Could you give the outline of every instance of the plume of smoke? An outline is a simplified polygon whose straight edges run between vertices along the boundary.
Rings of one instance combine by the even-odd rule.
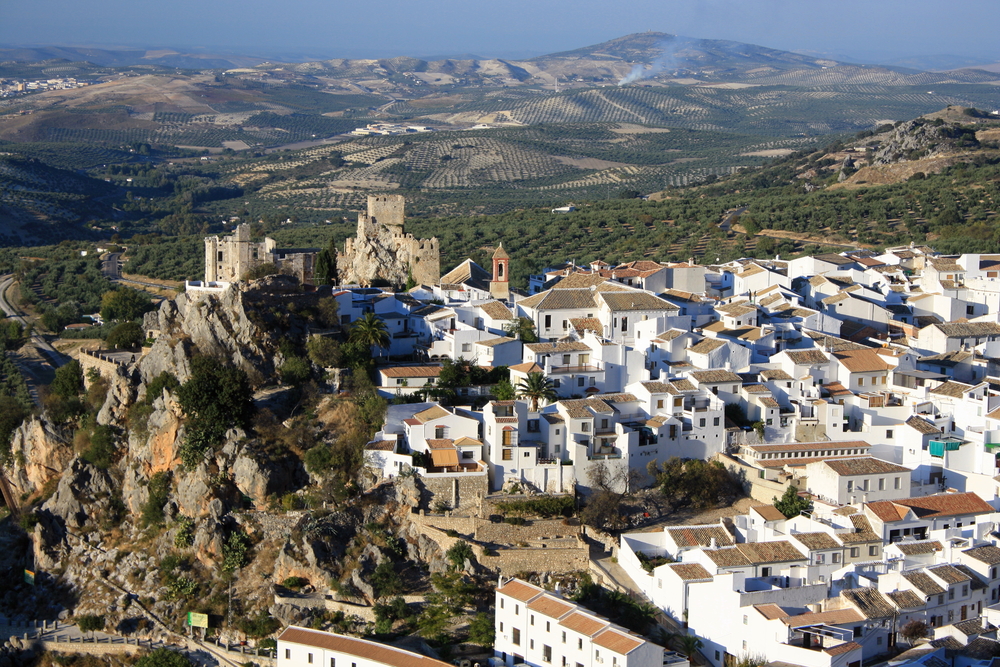
[[[617,83],[620,87],[640,80],[650,78],[663,71],[677,68],[679,59],[677,53],[686,45],[686,41],[676,36],[676,38],[659,42],[656,47],[662,52],[648,67],[642,63],[635,64],[630,72]]]

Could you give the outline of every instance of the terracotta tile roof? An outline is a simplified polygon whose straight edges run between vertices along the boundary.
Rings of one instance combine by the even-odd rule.
[[[961,553],[967,554],[972,558],[988,565],[1000,565],[1000,548],[992,545],[987,545],[965,550]]]
[[[975,618],[962,621],[955,622],[950,625],[967,637],[969,636],[982,634],[985,630],[979,618]]]
[[[725,547],[718,549],[708,549],[704,550],[704,554],[718,567],[743,567],[751,565],[750,561],[735,547]]]
[[[947,636],[932,640],[928,643],[935,648],[944,648],[955,651],[962,651],[965,649],[965,645],[964,645],[952,636]]]
[[[771,389],[762,384],[755,384],[742,385],[742,390],[750,394],[759,394],[764,393],[769,394],[771,393]]]
[[[677,394],[681,392],[687,392],[698,391],[697,387],[687,379],[679,379],[670,382],[668,392],[672,394]]]
[[[1000,324],[992,322],[952,322],[948,323],[939,323],[931,325],[936,327],[949,338],[979,337],[991,335],[1000,335]]]
[[[788,518],[773,505],[760,505],[749,508],[758,514],[766,521],[783,521]]]
[[[801,627],[813,625],[838,625],[852,623],[856,623],[865,620],[865,617],[857,610],[853,608],[845,608],[841,609],[821,612],[813,612],[792,616],[788,616],[782,619],[783,623],[791,627]]]
[[[455,268],[440,278],[439,283],[451,285],[468,285],[483,290],[488,289],[492,275],[476,263],[469,259],[468,258]]]
[[[824,441],[822,442],[796,443],[798,442],[749,445],[748,447],[758,452],[806,451],[825,450],[861,449],[866,450],[870,449],[871,445],[864,441]]]
[[[942,594],[946,591],[937,583],[924,571],[915,570],[902,573],[903,578],[907,580],[914,588],[918,590],[925,596],[929,596]]]
[[[496,320],[510,320],[515,317],[508,307],[499,301],[489,301],[480,305],[479,308],[489,317]]]
[[[778,605],[774,603],[755,604],[754,607],[757,611],[768,620],[775,620],[784,618],[789,616],[789,613],[787,612]]]
[[[843,476],[869,475],[876,474],[911,473],[911,469],[871,457],[860,457],[826,461],[826,465],[838,475]]]
[[[758,395],[757,398],[760,403],[764,406],[770,408],[774,408],[776,409],[781,407],[777,400],[770,396],[762,396]]]
[[[810,550],[816,550],[837,549],[842,547],[830,534],[823,532],[813,532],[811,533],[795,533],[790,535],[791,539],[798,541]]]
[[[437,404],[431,407],[412,416],[423,424],[433,420],[453,415],[449,412]]]
[[[564,406],[566,414],[572,418],[577,419],[589,419],[594,416],[591,410],[598,413],[613,413],[614,409],[603,401],[597,398],[589,398],[587,399],[574,399],[562,400],[558,402],[559,405]]]
[[[931,518],[990,513],[994,511],[992,507],[984,501],[974,492],[933,495],[899,500],[893,502],[910,508],[921,518]]]
[[[706,354],[726,345],[726,342],[715,338],[705,338],[688,348],[689,351],[698,354]]]
[[[963,648],[962,652],[969,657],[981,660],[985,660],[1000,656],[1000,642],[984,637],[978,637],[971,641]]]
[[[451,667],[448,663],[405,650],[363,639],[294,626],[290,626],[283,631],[277,640],[353,655],[373,663],[378,663],[392,667]]]
[[[575,606],[551,595],[543,595],[534,599],[527,605],[528,609],[538,612],[554,619],[558,619],[575,610]]]
[[[611,311],[680,311],[679,306],[651,294],[639,291],[605,292],[598,291],[598,298],[606,304]]]
[[[596,291],[588,289],[564,289],[560,288],[545,291],[517,302],[520,307],[536,310],[573,309],[597,308]]]
[[[397,442],[394,440],[383,440],[379,441],[373,441],[366,444],[364,449],[370,451],[394,451]]]
[[[561,619],[558,624],[562,626],[586,636],[592,636],[602,629],[608,626],[610,622],[579,612],[575,612]]]
[[[906,420],[905,424],[922,434],[928,435],[941,433],[944,431],[927,420],[917,415],[913,415]]]
[[[669,392],[669,386],[665,383],[657,381],[645,381],[640,383],[646,390],[652,394],[663,393]]]
[[[626,655],[644,644],[643,640],[619,630],[608,628],[593,638],[593,643],[620,655]]]
[[[813,365],[827,363],[828,359],[824,353],[818,349],[807,349],[805,350],[784,350],[786,356],[798,365]]]
[[[392,378],[425,377],[437,377],[441,370],[441,366],[399,366],[380,369],[380,372],[387,377]]]
[[[893,546],[897,548],[905,555],[910,556],[935,553],[944,550],[942,545],[939,541],[925,540],[920,541],[904,542],[895,543]]]
[[[756,306],[745,302],[741,303],[719,305],[715,306],[715,310],[723,313],[729,316],[738,317],[754,313],[758,310]]]
[[[887,523],[899,521],[904,519],[909,509],[890,501],[874,501],[865,504],[865,508],[870,511],[881,521]]]
[[[884,594],[875,588],[855,588],[841,591],[841,596],[845,598],[869,619],[892,617],[896,612],[896,608]]]
[[[918,609],[924,607],[925,603],[924,599],[911,590],[899,590],[886,593],[887,597],[900,609]]]
[[[480,440],[472,438],[467,436],[463,436],[454,441],[455,446],[480,446],[483,444]]]
[[[528,602],[544,592],[544,589],[517,579],[512,579],[496,590],[498,592],[523,602]]]
[[[957,584],[970,581],[971,577],[957,569],[955,566],[948,564],[943,564],[927,568],[928,572],[948,584]]]
[[[528,374],[537,373],[544,373],[544,368],[534,362],[524,362],[522,363],[513,365],[509,367],[509,370]]]
[[[769,542],[747,543],[737,544],[736,547],[747,559],[751,564],[789,562],[807,560],[807,556],[804,555],[787,541],[773,541]]]
[[[712,579],[712,575],[701,564],[695,563],[680,563],[676,564],[667,565],[670,571],[674,572],[679,578],[685,581],[702,580],[708,580]]]
[[[557,353],[579,351],[589,351],[592,349],[587,344],[579,341],[553,341],[555,342],[537,343],[530,343],[523,345],[536,354],[542,354]]]
[[[856,642],[852,641],[848,641],[832,647],[824,648],[823,651],[827,654],[833,656],[837,656],[846,654],[856,650],[862,649],[862,646]]]
[[[734,544],[732,537],[722,526],[678,526],[665,528],[665,531],[678,546],[683,548],[704,547],[709,547],[713,538],[714,538],[718,547],[730,546]]]
[[[738,375],[728,370],[707,370],[703,371],[695,371],[688,374],[701,384],[732,383],[742,383],[742,378]]]
[[[590,317],[584,317],[582,318],[571,318],[569,321],[570,325],[578,332],[591,331],[600,334],[604,332],[604,326],[598,318]]]
[[[426,443],[430,449],[454,449],[454,441],[451,439],[426,439]]]
[[[883,360],[881,356],[873,349],[871,350],[854,350],[835,352],[833,356],[838,359],[840,363],[852,373],[859,372],[876,372],[890,370],[890,365]]]
[[[842,532],[835,533],[835,537],[841,541],[844,545],[862,544],[876,542],[882,542],[882,538],[871,530],[866,531]]]
[[[840,382],[828,382],[821,387],[821,390],[833,397],[852,395],[854,394]]]
[[[773,369],[760,372],[760,376],[766,380],[771,381],[786,381],[793,380],[792,376],[783,370],[779,369]]]
[[[930,389],[930,393],[958,398],[962,398],[966,392],[972,389],[972,385],[968,385],[957,381],[946,381],[935,387]]]

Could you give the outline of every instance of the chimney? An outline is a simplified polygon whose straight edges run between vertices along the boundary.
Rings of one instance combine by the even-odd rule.
[[[709,548],[713,550],[718,548],[717,546],[717,542],[715,537],[711,537],[710,542]]]

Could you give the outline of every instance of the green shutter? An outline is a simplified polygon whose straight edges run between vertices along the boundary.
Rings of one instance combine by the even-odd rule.
[[[932,457],[943,458],[944,452],[944,443],[940,441],[932,440],[929,444],[929,450]]]

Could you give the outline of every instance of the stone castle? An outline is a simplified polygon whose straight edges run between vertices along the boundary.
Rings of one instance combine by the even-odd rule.
[[[337,265],[341,284],[359,284],[367,286],[375,284],[405,285],[410,276],[417,284],[436,285],[440,278],[440,255],[438,238],[418,239],[404,232],[404,216],[405,200],[402,195],[379,195],[367,197],[367,212],[359,213],[356,238],[346,240],[344,252],[338,254]]]
[[[302,249],[278,248],[274,239],[265,238],[263,242],[251,242],[251,233],[249,224],[241,224],[236,229],[233,235],[222,238],[215,236],[205,238],[205,283],[232,282],[242,279],[252,269],[262,264],[272,263],[283,273],[296,276],[302,283],[312,283],[315,262],[319,249],[306,248]]]

